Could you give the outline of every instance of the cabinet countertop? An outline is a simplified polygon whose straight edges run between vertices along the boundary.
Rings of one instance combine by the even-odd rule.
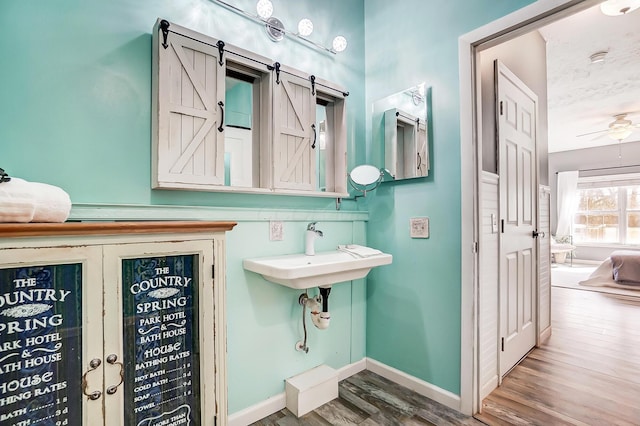
[[[55,237],[86,235],[109,235],[144,234],[192,233],[231,231],[237,222],[215,221],[124,221],[122,222],[77,222],[55,223],[0,223],[0,238],[28,237],[57,236]]]

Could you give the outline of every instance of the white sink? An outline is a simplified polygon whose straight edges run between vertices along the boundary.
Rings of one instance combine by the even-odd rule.
[[[392,263],[392,255],[383,253],[365,257],[359,257],[353,254],[337,250],[324,252],[319,252],[312,256],[308,256],[304,254],[296,254],[243,260],[244,269],[263,275],[264,279],[296,289],[303,289],[322,286],[326,287],[336,283],[364,278],[373,267],[390,264]]]

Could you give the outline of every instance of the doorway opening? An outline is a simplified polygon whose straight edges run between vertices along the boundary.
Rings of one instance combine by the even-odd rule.
[[[481,257],[478,248],[482,246],[482,232],[483,218],[481,209],[482,199],[483,171],[483,125],[481,116],[483,105],[480,83],[479,56],[481,52],[521,36],[557,20],[561,19],[598,4],[598,0],[568,1],[541,0],[461,37],[459,44],[461,115],[461,152],[466,153],[462,158],[462,323],[461,410],[466,414],[475,414],[480,410],[481,396],[487,389],[481,389],[480,378],[482,371],[480,348],[481,331],[479,325],[479,314],[485,307],[480,304]],[[500,380],[499,353],[496,358],[496,387]],[[537,259],[533,262],[534,267],[538,268],[539,263]],[[499,336],[495,335],[497,351]],[[540,331],[538,323],[535,330]]]

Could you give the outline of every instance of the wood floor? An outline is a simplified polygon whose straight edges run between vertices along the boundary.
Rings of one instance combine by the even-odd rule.
[[[552,287],[552,336],[510,372],[499,387],[484,400],[482,413],[470,418],[387,380],[369,371],[364,371],[340,382],[340,397],[298,419],[289,411],[285,409],[255,423],[256,426],[323,425],[478,425],[484,423],[490,425],[640,425],[640,298],[622,298],[603,293]]]
[[[547,342],[535,350],[506,376],[502,384],[483,401],[483,412],[475,417],[491,425],[640,425],[640,298],[621,298],[607,294],[571,289],[552,287],[552,335]]]
[[[384,425],[482,425],[482,423],[392,382],[370,371],[363,371],[339,383],[339,397],[298,419],[289,410],[285,409],[253,424],[257,426],[322,425],[361,425],[365,426]]]

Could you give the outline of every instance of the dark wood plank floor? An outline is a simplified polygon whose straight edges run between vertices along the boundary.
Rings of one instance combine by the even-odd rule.
[[[537,348],[507,375],[502,384],[483,401],[483,412],[475,417],[491,425],[640,425],[640,298],[623,298],[603,293],[552,287],[552,336],[541,347]]]
[[[388,425],[482,425],[482,423],[392,382],[370,371],[363,371],[339,383],[339,397],[298,419],[287,408],[253,424],[258,426],[321,425],[361,425],[365,426]]]

